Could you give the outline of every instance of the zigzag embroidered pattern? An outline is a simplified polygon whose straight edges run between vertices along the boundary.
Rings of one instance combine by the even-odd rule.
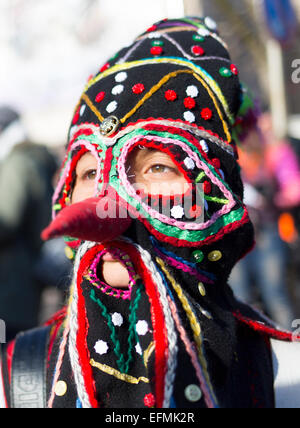
[[[218,84],[207,72],[207,71],[191,62],[192,61],[188,61],[174,57],[163,57],[165,58],[146,59],[144,60],[134,61],[122,64],[118,64],[112,67],[98,75],[89,81],[85,88],[84,93],[88,91],[91,86],[108,76],[112,74],[116,73],[121,70],[123,71],[131,69],[136,67],[154,64],[174,64],[182,66],[191,69],[194,73],[198,75],[205,80],[214,93],[219,99],[228,118],[230,124],[234,124],[235,120],[229,109],[228,104]]]

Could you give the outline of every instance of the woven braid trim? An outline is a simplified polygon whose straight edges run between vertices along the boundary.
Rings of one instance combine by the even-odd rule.
[[[165,386],[163,408],[169,408],[173,390],[176,373],[178,348],[177,343],[177,336],[174,323],[170,309],[167,293],[161,277],[154,264],[149,253],[136,244],[141,256],[141,257],[152,277],[153,283],[156,284],[159,294],[161,303],[164,313],[165,320],[168,338],[168,350],[167,369],[165,377]]]
[[[83,297],[80,293],[80,284],[81,276],[79,271],[83,256],[92,248],[96,245],[96,243],[90,242],[85,242],[79,249],[76,256],[74,268],[74,285],[70,311],[70,315],[69,354],[72,369],[77,389],[78,397],[82,404],[82,408],[97,408],[98,404],[95,398],[95,392],[91,374],[89,372],[89,382],[84,378],[86,377],[84,371],[91,371],[91,367],[89,363],[90,359],[88,354],[85,359],[83,355],[88,351],[85,347],[87,329],[86,320],[86,316],[84,312],[84,302],[82,301]]]
[[[215,403],[214,407],[217,407],[217,400],[211,382],[206,359],[205,358],[203,348],[203,341],[201,327],[196,318],[191,308],[187,298],[184,294],[180,286],[171,275],[166,268],[164,263],[161,259],[157,258],[156,260],[159,265],[176,292],[178,297],[181,302],[184,309],[187,315],[192,330],[198,353],[198,357],[202,368],[205,380],[210,392],[210,396],[213,403]]]

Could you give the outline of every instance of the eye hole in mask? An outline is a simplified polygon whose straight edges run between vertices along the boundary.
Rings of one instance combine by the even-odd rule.
[[[211,179],[203,169],[199,169],[194,162],[181,147],[174,145],[167,147],[167,145],[144,141],[132,147],[127,158],[126,167],[127,179],[135,190],[137,197],[141,199],[143,204],[159,214],[162,221],[167,218],[176,220],[185,223],[197,223],[202,224],[210,220],[225,205],[229,204],[229,200],[218,186]],[[215,163],[219,170],[220,166]]]

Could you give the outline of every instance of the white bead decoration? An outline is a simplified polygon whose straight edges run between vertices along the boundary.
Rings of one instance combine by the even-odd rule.
[[[100,354],[98,355],[102,355],[106,354],[109,348],[107,342],[100,340],[98,340],[95,345],[94,348],[96,353]]]
[[[115,326],[119,327],[122,326],[123,322],[124,322],[123,317],[120,313],[115,312],[112,316],[112,322]]]
[[[149,329],[148,324],[145,320],[140,320],[136,325],[136,331],[138,335],[142,336],[146,335]]]
[[[174,206],[171,211],[172,218],[173,217],[177,219],[181,219],[184,215],[185,214],[184,211],[183,207],[179,206]]]

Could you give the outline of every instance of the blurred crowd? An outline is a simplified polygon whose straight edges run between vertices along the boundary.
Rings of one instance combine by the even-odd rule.
[[[0,263],[0,318],[6,322],[6,341],[13,339],[18,332],[35,327],[42,322],[47,315],[54,310],[59,309],[64,288],[64,284],[68,282],[69,264],[64,254],[64,245],[60,240],[44,244],[39,236],[50,220],[51,214],[51,202],[54,183],[60,161],[55,153],[51,152],[45,145],[30,142],[28,138],[20,115],[10,107],[2,106],[0,110]]]
[[[241,167],[245,190],[245,201],[255,228],[256,236],[256,245],[253,251],[236,266],[231,277],[231,285],[237,297],[261,309],[280,326],[291,330],[293,320],[299,318],[300,311],[299,286],[300,261],[299,257],[300,241],[300,163],[295,149],[290,140],[278,140],[273,134],[271,116],[268,112],[261,115],[256,129],[247,138],[239,150],[239,162]]]
[[[0,318],[6,322],[8,341],[20,331],[35,327],[44,321],[63,305],[67,286],[70,282],[71,262],[66,258],[64,241],[60,239],[44,243],[40,239],[41,230],[49,223],[51,215],[51,199],[61,160],[59,154],[52,151],[44,145],[29,142],[20,115],[9,107],[3,106],[0,110],[0,307]],[[295,141],[278,141],[273,134],[270,114],[266,113],[260,117],[257,129],[253,131],[239,149],[239,159],[245,185],[245,200],[256,230],[256,245],[253,251],[238,263],[231,276],[230,283],[237,297],[263,311],[281,327],[291,329],[293,320],[300,316],[300,160],[294,147]]]

